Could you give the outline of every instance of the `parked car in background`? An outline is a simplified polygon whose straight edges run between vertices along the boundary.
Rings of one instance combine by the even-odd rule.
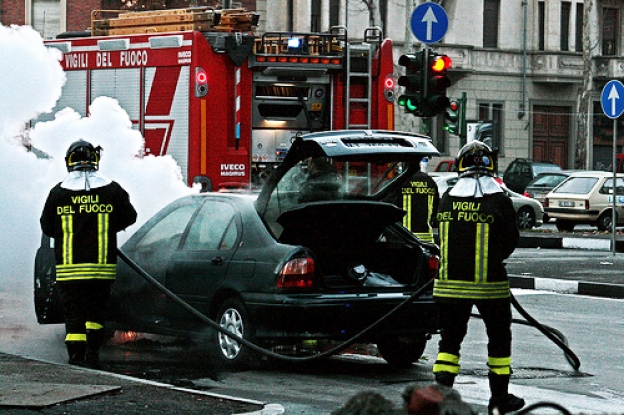
[[[456,159],[450,159],[446,160],[439,161],[434,170],[434,172],[456,172],[457,170],[455,163]]]
[[[552,162],[546,161],[534,161],[530,159],[521,158],[517,158],[508,165],[503,174],[503,180],[508,189],[518,193],[522,194],[528,184],[539,174],[544,172],[561,171],[562,169],[560,166]]]
[[[516,222],[519,229],[524,230],[540,226],[543,222],[544,209],[541,203],[535,199],[529,198],[512,191],[501,184],[503,191],[511,198],[516,214]],[[436,182],[440,196],[441,197],[444,193],[452,188],[456,184],[459,179],[457,174],[447,174],[437,175],[432,173],[431,175]]]
[[[438,271],[439,248],[420,240],[400,223],[405,211],[383,200],[399,191],[418,169],[421,157],[440,155],[427,137],[406,133],[350,130],[308,134],[295,139],[284,161],[269,178],[259,194],[211,192],[182,197],[162,209],[133,234],[120,250],[170,291],[225,329],[266,348],[312,340],[344,341],[367,328],[433,280]],[[249,348],[215,330],[168,298],[120,259],[106,328],[196,338],[212,345],[218,362],[226,367],[243,365],[255,356]],[[437,305],[433,300],[431,285],[382,324],[366,332],[359,342],[376,344],[383,358],[393,364],[408,364],[420,359],[430,335],[439,332]],[[43,240],[37,255],[35,275],[35,299],[38,322],[53,323],[54,269],[49,243]],[[311,175],[311,161],[324,168],[325,175]]]
[[[561,170],[563,171],[547,172],[541,173],[527,185],[524,192],[524,196],[536,199],[543,204],[547,194],[570,175],[574,171],[568,170]],[[549,217],[545,212],[543,220],[544,224],[549,222]]]
[[[592,171],[574,172],[546,196],[544,203],[545,212],[552,219],[556,219],[556,228],[561,231],[572,231],[577,224],[588,224],[596,227],[603,232],[612,228],[613,200],[614,181],[612,172]],[[616,211],[616,221],[617,225],[624,224],[624,174],[617,174],[616,183],[617,206]]]

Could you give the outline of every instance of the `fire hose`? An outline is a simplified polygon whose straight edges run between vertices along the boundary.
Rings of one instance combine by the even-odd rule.
[[[142,277],[176,303],[213,329],[248,347],[254,351],[279,360],[302,362],[324,358],[339,353],[355,343],[355,342],[389,317],[403,308],[416,298],[423,294],[426,289],[432,284],[433,280],[429,281],[391,310],[367,327],[342,343],[330,349],[316,355],[299,357],[286,356],[261,347],[229,331],[197,310],[163,285],[132,260],[118,248],[118,256]],[[512,306],[527,320],[513,319],[514,323],[524,324],[535,327],[564,351],[565,358],[576,372],[580,366],[580,360],[568,346],[566,337],[558,330],[541,324],[526,312],[510,292]],[[480,318],[478,314],[471,315]]]

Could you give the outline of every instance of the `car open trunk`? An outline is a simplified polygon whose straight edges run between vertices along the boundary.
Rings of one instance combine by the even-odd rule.
[[[370,201],[337,201],[311,203],[283,212],[276,221],[284,228],[278,240],[283,243],[301,245],[311,250],[317,258],[319,271],[327,288],[359,288],[387,286],[389,289],[422,283],[416,280],[420,273],[413,271],[423,265],[413,263],[423,256],[413,252],[414,249],[422,249],[419,245],[412,243],[396,224],[404,216],[404,211],[393,205],[387,203]]]

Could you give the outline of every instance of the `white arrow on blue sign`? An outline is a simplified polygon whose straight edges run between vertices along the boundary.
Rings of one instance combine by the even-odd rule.
[[[411,28],[414,35],[418,40],[426,44],[435,43],[443,38],[448,28],[448,17],[445,10],[439,5],[431,2],[427,2],[416,7],[411,16]]]
[[[602,91],[601,98],[601,103],[603,111],[607,117],[614,119],[618,118],[624,111],[624,86],[619,80],[610,80],[605,86]]]

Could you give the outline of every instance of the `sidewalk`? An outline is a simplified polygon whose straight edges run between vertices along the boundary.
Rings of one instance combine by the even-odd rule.
[[[228,396],[181,388],[106,372],[66,365],[27,359],[17,356],[0,353],[0,413],[8,415],[91,415],[117,414],[132,415],[153,415],[167,413],[177,414],[212,415],[230,415],[234,414],[259,415],[277,415],[283,413],[283,406],[276,404],[270,404]]]

